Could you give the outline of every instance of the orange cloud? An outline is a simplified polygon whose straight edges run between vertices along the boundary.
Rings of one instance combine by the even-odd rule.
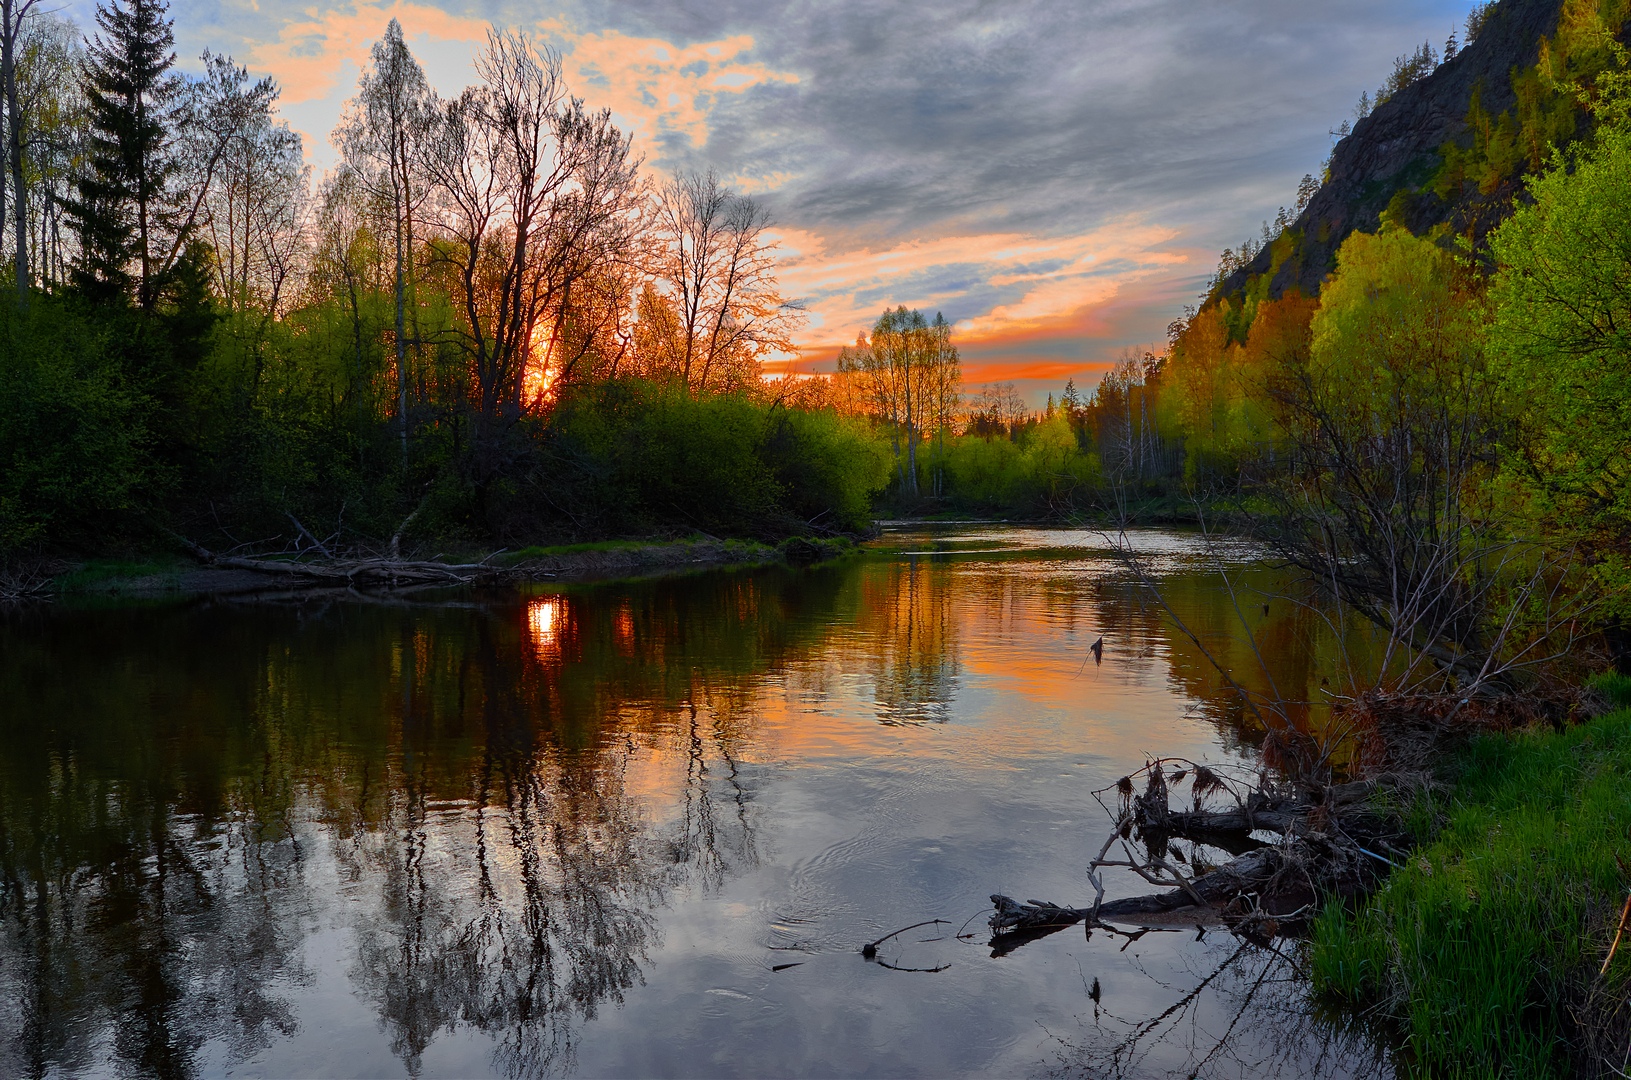
[[[756,44],[751,36],[743,35],[681,47],[657,38],[636,38],[614,31],[581,34],[560,20],[546,20],[539,27],[562,48],[564,68],[573,91],[594,106],[610,108],[618,121],[646,140],[664,133],[680,133],[698,148],[707,142],[709,114],[721,95],[736,94],[766,83],[797,83],[797,75],[776,71],[744,59]],[[757,180],[761,189],[787,177]]]
[[[275,40],[254,45],[248,52],[249,67],[271,74],[283,89],[282,100],[290,104],[327,97],[336,87],[347,60],[360,69],[368,63],[370,46],[381,37],[390,19],[397,18],[409,39],[425,35],[449,41],[476,42],[484,41],[489,24],[481,20],[461,17],[428,5],[396,0],[391,3],[357,3],[341,9],[308,7],[282,26]]]
[[[681,47],[656,38],[636,38],[614,31],[582,33],[561,19],[542,19],[527,29],[540,41],[560,50],[569,87],[595,107],[610,107],[619,122],[645,140],[667,133],[680,133],[699,147],[707,141],[709,114],[719,98],[770,82],[795,83],[798,77],[746,60],[755,42],[748,34]],[[286,105],[323,98],[334,92],[348,61],[359,70],[369,62],[369,50],[393,17],[399,20],[406,36],[475,45],[485,41],[490,24],[409,0],[363,1],[340,8],[305,7],[283,24],[274,40],[254,45],[247,54],[252,68],[269,73],[281,84]],[[742,179],[742,186],[763,190],[788,179],[784,176]],[[458,86],[438,86],[443,95],[457,93]]]
[[[1174,269],[1191,264],[1197,253],[1168,247],[1179,233],[1173,228],[1126,219],[1074,236],[1047,238],[1013,233],[957,236],[911,242],[880,250],[860,248],[830,252],[821,237],[796,230],[782,230],[782,283],[789,294],[814,298],[811,324],[798,344],[818,352],[850,339],[876,319],[880,306],[875,295],[896,288],[931,287],[938,271],[955,278],[956,267],[972,267],[983,282],[1018,293],[1018,298],[958,323],[959,340],[968,344],[1069,329],[1079,331],[1093,311],[1112,303],[1130,284],[1171,275]],[[926,308],[956,307],[957,292],[935,296],[892,295],[886,302]]]
[[[1114,365],[1103,361],[1070,361],[1026,362],[1006,363],[1002,362],[962,364],[962,373],[965,384],[978,385],[996,382],[1021,381],[1029,380],[1061,384],[1084,373],[1103,374]]]

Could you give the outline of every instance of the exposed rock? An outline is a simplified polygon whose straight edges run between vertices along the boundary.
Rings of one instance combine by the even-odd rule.
[[[1303,237],[1294,254],[1279,267],[1268,291],[1276,298],[1294,286],[1308,296],[1317,295],[1326,276],[1334,269],[1336,252],[1351,231],[1376,231],[1382,213],[1399,190],[1423,184],[1438,169],[1440,147],[1467,134],[1466,118],[1475,88],[1481,89],[1483,107],[1494,116],[1514,105],[1511,72],[1534,65],[1542,38],[1554,32],[1561,6],[1560,0],[1501,0],[1474,41],[1425,77],[1397,93],[1356,124],[1353,132],[1337,144],[1330,165],[1330,176],[1292,226]],[[1418,233],[1443,220],[1470,223],[1481,233],[1498,221],[1512,195],[1510,186],[1487,197],[1472,195],[1452,204],[1428,197],[1415,204],[1407,224]],[[1267,247],[1249,263],[1226,279],[1221,290],[1224,296],[1242,289],[1250,277],[1268,272],[1273,264]]]

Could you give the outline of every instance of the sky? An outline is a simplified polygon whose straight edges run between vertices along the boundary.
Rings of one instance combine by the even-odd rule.
[[[1394,60],[1429,39],[1437,49],[1464,19],[1472,0],[895,0],[353,0],[334,4],[276,0],[170,0],[181,67],[196,69],[202,50],[224,53],[282,85],[281,113],[305,136],[308,156],[319,174],[337,159],[328,138],[386,22],[395,16],[436,90],[450,97],[473,80],[472,61],[491,24],[525,31],[561,53],[571,89],[591,106],[610,108],[655,176],[710,168],[768,204],[776,223],[783,291],[807,304],[798,370],[819,371],[887,308],[902,304],[954,322],[968,384],[1013,381],[1034,404],[1072,379],[1085,390],[1127,350],[1164,342],[1166,326],[1203,292],[1224,246],[1236,246],[1293,199],[1301,175],[1320,172],[1336,126],[1390,73]],[[89,26],[93,4],[73,0],[64,12]]]

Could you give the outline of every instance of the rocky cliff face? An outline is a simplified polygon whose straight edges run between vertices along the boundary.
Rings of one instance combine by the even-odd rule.
[[[1448,140],[1466,136],[1466,119],[1475,88],[1481,89],[1483,107],[1494,116],[1513,106],[1512,72],[1535,64],[1541,39],[1554,32],[1562,0],[1501,0],[1475,40],[1449,61],[1379,106],[1336,146],[1326,181],[1291,228],[1301,237],[1292,254],[1277,268],[1268,293],[1275,298],[1294,286],[1307,295],[1316,295],[1326,275],[1335,268],[1335,253],[1351,231],[1375,231],[1381,214],[1399,191],[1415,188],[1429,180],[1440,164],[1439,150]],[[1507,205],[1511,189],[1488,196],[1473,195],[1452,203],[1429,195],[1411,201],[1406,223],[1418,233],[1440,222],[1479,216],[1479,203]],[[1249,279],[1271,270],[1271,251],[1267,248],[1224,281],[1220,293],[1227,296],[1245,287]]]

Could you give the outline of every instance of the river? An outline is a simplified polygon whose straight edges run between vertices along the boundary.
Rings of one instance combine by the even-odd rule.
[[[1123,935],[1073,928],[995,957],[984,924],[993,891],[1069,904],[1092,900],[1084,869],[1110,825],[1093,795],[1157,754],[1251,766],[1260,733],[1214,671],[1095,532],[953,525],[893,528],[863,556],[803,570],[779,567],[513,592],[52,605],[0,614],[0,1076],[1378,1076],[1388,1071],[1377,1046],[1311,1005],[1295,941],[1260,950],[1213,926]],[[1315,702],[1340,675],[1318,619],[1287,599],[1284,576],[1239,545],[1209,552],[1197,536],[1146,529],[1131,538],[1172,609],[1246,682]],[[869,961],[861,946],[909,923],[944,920],[889,939]],[[1141,882],[1111,878],[1111,897],[1149,890]],[[1240,627],[1251,626],[1264,664],[1254,660]],[[1217,561],[1229,566],[1236,592],[1220,588]]]

